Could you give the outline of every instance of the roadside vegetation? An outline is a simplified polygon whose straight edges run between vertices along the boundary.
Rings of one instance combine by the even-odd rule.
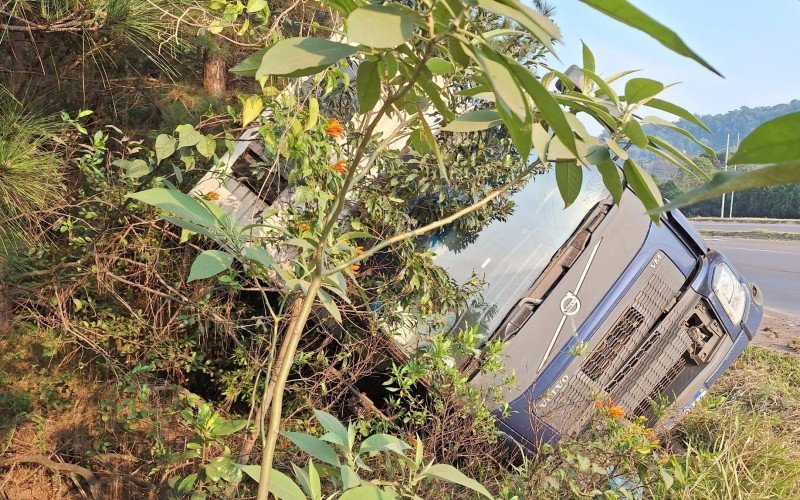
[[[800,241],[800,233],[794,232],[787,232],[763,230],[717,230],[703,229],[699,231],[704,237],[709,237],[737,238],[767,240],[788,241]]]
[[[268,498],[506,498],[696,498],[701,497],[788,498],[798,490],[798,360],[751,348],[702,404],[670,433],[657,434],[641,419],[628,419],[614,401],[598,401],[591,432],[529,456],[503,442],[489,410],[499,395],[475,390],[456,366],[482,344],[475,327],[443,335],[447,312],[461,310],[481,292],[480,279],[458,288],[418,241],[450,224],[469,233],[515,209],[507,196],[548,164],[556,169],[559,193],[567,206],[579,196],[584,168],[597,168],[617,202],[626,181],[634,190],[655,219],[664,203],[654,180],[633,158],[624,159],[621,175],[610,158],[626,158],[626,142],[668,159],[703,182],[684,192],[681,203],[714,197],[721,190],[795,181],[800,154],[757,129],[732,161],[752,163],[752,151],[770,150],[767,169],[733,176],[706,170],[669,144],[645,133],[635,111],[648,106],[696,121],[688,111],[657,97],[666,87],[658,81],[623,74],[602,78],[590,48],[584,48],[582,88],[574,85],[543,59],[559,36],[552,6],[537,1],[533,9],[514,1],[429,1],[407,3],[239,1],[24,0],[0,3],[0,324],[0,491],[10,498]],[[267,212],[245,228],[219,207],[220,192],[191,190],[251,126],[255,128],[270,160],[252,167],[255,182],[283,175],[295,203],[284,211]],[[604,15],[624,22],[714,71],[670,30],[624,1],[583,0]],[[412,329],[430,330],[427,347],[399,357],[390,335]],[[498,370],[502,342],[485,343],[481,370]],[[609,129],[609,138],[592,137],[575,117],[589,114]],[[395,117],[394,129],[374,134],[386,114]],[[538,162],[527,162],[532,150],[541,152]],[[402,140],[402,153],[388,145]]]

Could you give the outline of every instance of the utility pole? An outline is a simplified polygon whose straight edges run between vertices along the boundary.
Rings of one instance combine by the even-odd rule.
[[[730,133],[727,135],[726,148],[724,167],[724,170],[727,172],[729,152]],[[722,194],[721,211],[721,218],[724,218],[725,206],[725,193]]]
[[[733,205],[734,199],[734,193],[736,193],[732,191],[730,196],[729,207],[729,218],[732,218]],[[737,133],[736,151],[738,151],[739,144],[740,134]],[[736,166],[734,166],[734,171],[736,171]]]

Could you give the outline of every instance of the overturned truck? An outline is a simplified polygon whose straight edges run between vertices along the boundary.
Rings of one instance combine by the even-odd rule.
[[[447,322],[450,329],[476,324],[486,340],[503,340],[505,365],[501,372],[490,375],[478,371],[479,355],[462,365],[476,387],[496,387],[513,372],[517,383],[504,387],[502,399],[512,411],[498,414],[498,427],[513,440],[530,449],[565,436],[577,436],[588,427],[598,401],[611,400],[630,416],[647,416],[651,426],[669,427],[696,402],[754,338],[763,313],[761,291],[736,271],[724,255],[710,248],[678,210],[666,212],[655,223],[644,211],[634,192],[626,186],[620,204],[615,204],[596,169],[585,175],[580,197],[564,209],[552,169],[535,176],[511,197],[517,209],[505,219],[492,221],[466,241],[452,228],[424,241],[436,255],[435,260],[460,285],[477,275],[486,283],[480,298]],[[195,188],[196,193],[217,192],[220,206],[234,213],[242,226],[264,211],[289,206],[288,173],[279,168],[268,178],[254,179],[248,169],[266,159],[255,128],[245,133],[232,153],[222,159],[223,170],[208,173]],[[421,341],[407,332],[394,336],[398,353],[407,352]]]

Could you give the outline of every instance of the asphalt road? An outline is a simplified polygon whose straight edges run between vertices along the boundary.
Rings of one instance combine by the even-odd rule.
[[[774,223],[728,222],[724,222],[692,221],[693,226],[699,230],[712,230],[735,231],[750,231],[759,230],[779,232],[800,232],[800,223]]]
[[[720,238],[722,239],[705,238],[710,247],[719,251],[726,255],[740,273],[761,287],[764,297],[764,306],[787,314],[800,315],[800,242]]]

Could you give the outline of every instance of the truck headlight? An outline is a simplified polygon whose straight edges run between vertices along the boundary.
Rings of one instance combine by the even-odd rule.
[[[712,289],[719,300],[730,319],[735,324],[739,324],[742,319],[746,303],[746,292],[743,286],[729,266],[724,263],[720,263],[715,268],[712,281]]]

